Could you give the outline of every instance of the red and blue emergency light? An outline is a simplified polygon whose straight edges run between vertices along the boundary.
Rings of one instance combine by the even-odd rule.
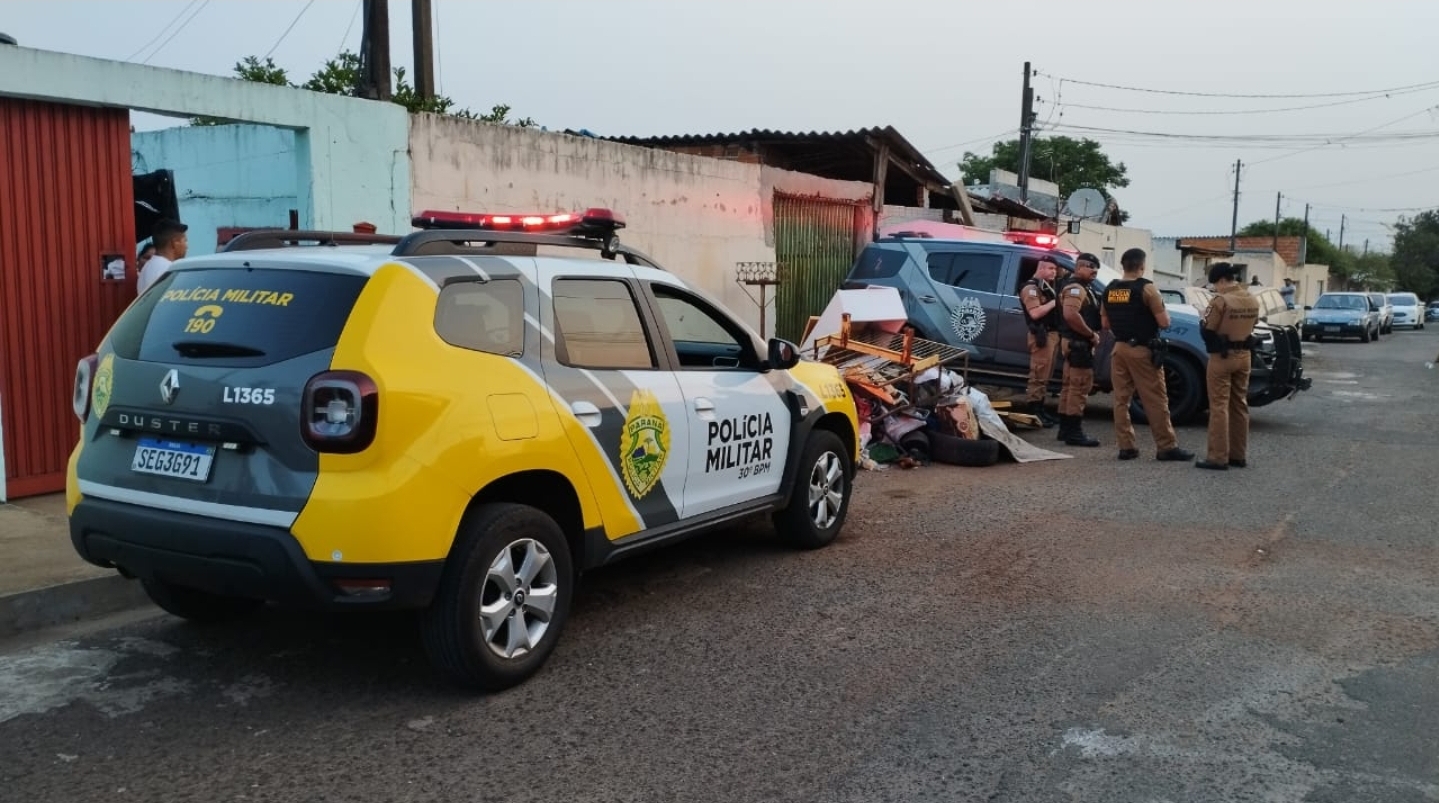
[[[625,226],[623,218],[609,208],[589,208],[582,213],[534,214],[498,214],[426,210],[412,218],[412,225],[421,229],[445,229],[484,230],[541,233],[566,233],[578,236],[606,236]]]

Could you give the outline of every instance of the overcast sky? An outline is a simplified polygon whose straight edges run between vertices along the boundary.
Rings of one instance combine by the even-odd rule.
[[[1093,137],[1128,167],[1131,186],[1115,193],[1135,224],[1163,235],[1229,234],[1235,159],[1243,159],[1239,224],[1273,217],[1277,192],[1284,192],[1283,214],[1300,218],[1311,202],[1311,221],[1337,240],[1342,215],[1348,215],[1344,242],[1387,248],[1386,225],[1402,214],[1439,205],[1439,25],[1436,0],[1157,2],[1153,0],[982,2],[975,0],[604,0],[434,0],[440,90],[477,111],[501,101],[551,129],[584,128],[602,135],[666,135],[749,130],[836,130],[893,125],[951,178],[965,150],[987,151],[996,135],[1013,136],[1018,124],[1023,62],[1034,62],[1039,118],[1054,133]],[[0,29],[27,46],[225,75],[242,56],[270,54],[299,81],[342,48],[358,48],[360,0],[6,0],[0,3]],[[410,2],[391,0],[393,64],[411,65]]]

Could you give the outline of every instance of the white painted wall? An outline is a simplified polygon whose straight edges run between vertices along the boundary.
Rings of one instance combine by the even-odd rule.
[[[408,112],[398,105],[182,71],[15,46],[0,47],[0,96],[120,108],[181,116],[211,116],[276,126],[295,130],[297,190],[302,227],[347,230],[361,219],[376,224],[380,231],[408,231],[409,224]]]
[[[1119,260],[1123,253],[1130,248],[1140,248],[1148,254],[1147,265],[1149,278],[1159,284],[1156,269],[1153,238],[1151,230],[1102,224],[1091,221],[1080,221],[1080,233],[1070,235],[1062,224],[1060,230],[1060,247],[1094,254],[1107,264],[1119,270]]]
[[[620,233],[621,241],[642,251],[679,276],[701,288],[758,330],[759,307],[736,281],[736,262],[774,262],[773,199],[775,192],[850,200],[869,200],[871,187],[864,183],[835,181],[746,163],[680,154],[596,139],[431,115],[414,115],[410,121],[411,205],[416,215],[425,209],[482,212],[561,212],[608,206],[625,217],[627,225]]]

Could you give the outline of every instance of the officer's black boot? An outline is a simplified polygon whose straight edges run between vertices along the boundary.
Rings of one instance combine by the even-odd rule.
[[[1036,417],[1044,428],[1052,428],[1058,423],[1056,419],[1049,414],[1042,399],[1041,401],[1031,401],[1028,407],[1028,413]]]
[[[1068,419],[1071,428],[1064,441],[1068,446],[1098,447],[1100,443],[1086,434],[1082,428],[1082,416],[1076,415],[1071,415],[1063,417]]]

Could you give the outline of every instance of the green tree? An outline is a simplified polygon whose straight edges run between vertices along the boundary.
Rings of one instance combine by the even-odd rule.
[[[1348,281],[1349,286],[1355,289],[1376,290],[1388,290],[1395,285],[1395,276],[1392,268],[1390,255],[1378,252],[1369,252],[1353,256],[1353,266]]]
[[[395,82],[391,100],[413,113],[426,112],[521,127],[532,127],[538,124],[531,118],[510,119],[511,106],[497,103],[488,113],[478,114],[467,108],[457,107],[453,99],[446,96],[421,97],[408,81],[403,67],[396,67],[393,71]],[[360,59],[357,53],[346,50],[324,63],[300,88],[331,94],[354,96],[360,75]],[[234,70],[236,77],[245,80],[284,86],[293,86],[284,70],[267,57],[262,61],[253,54],[236,63]],[[213,125],[229,122],[215,118],[193,118],[192,125]]]
[[[1394,246],[1391,260],[1398,287],[1415,293],[1422,298],[1429,299],[1439,295],[1439,210],[1429,210],[1412,217],[1400,217],[1394,228]]]
[[[1322,232],[1310,226],[1307,233],[1305,258],[1308,263],[1328,265],[1331,277],[1347,283],[1355,268],[1355,260],[1353,254],[1341,250],[1326,238]],[[1261,220],[1250,223],[1238,231],[1238,236],[1260,236],[1271,237],[1275,235],[1275,223],[1271,220]],[[1305,222],[1301,219],[1292,217],[1279,220],[1278,236],[1305,236]]]
[[[1109,189],[1130,186],[1124,162],[1113,162],[1102,150],[1099,142],[1089,139],[1076,139],[1064,136],[1036,137],[1031,146],[1030,176],[1056,183],[1063,198],[1082,187],[1097,187],[1112,199]],[[989,156],[966,151],[959,165],[966,180],[987,181],[993,168],[1019,173],[1022,155],[1019,138],[994,143]],[[1121,221],[1127,219],[1129,214],[1120,212]]]

